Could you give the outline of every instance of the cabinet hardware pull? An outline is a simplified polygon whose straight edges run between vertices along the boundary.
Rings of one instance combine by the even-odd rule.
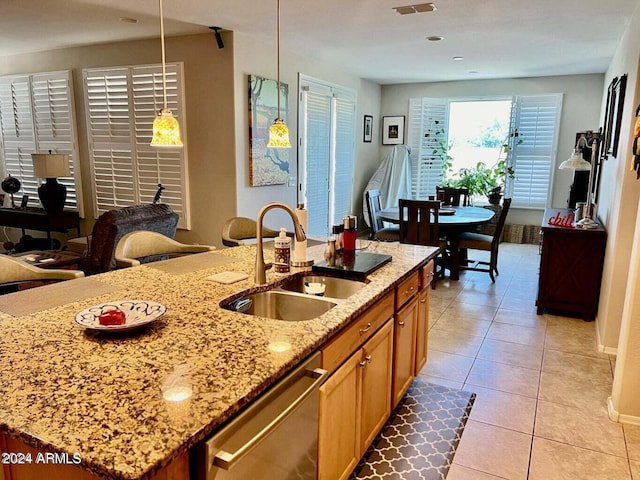
[[[372,327],[371,323],[368,323],[366,327],[362,329],[363,328],[359,329],[359,333],[362,334],[363,334],[369,331]]]
[[[426,275],[429,277],[434,277],[434,272],[430,272]]]
[[[372,359],[372,356],[370,355],[365,355],[364,359],[360,362],[359,361],[359,365],[363,368],[367,367],[366,366],[366,363],[370,363]]]
[[[426,302],[426,300],[424,299],[420,301],[421,304],[425,304]]]
[[[405,322],[403,321],[399,321],[398,324],[400,327],[404,328],[405,324]]]

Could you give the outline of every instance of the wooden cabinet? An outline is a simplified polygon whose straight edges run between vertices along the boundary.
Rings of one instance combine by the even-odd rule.
[[[416,334],[416,341],[415,364],[414,374],[416,377],[426,363],[427,359],[429,320],[429,311],[430,289],[434,276],[435,261],[432,260],[420,270],[420,287]]]
[[[414,376],[417,376],[427,362],[428,333],[429,327],[429,302],[430,288],[423,288],[420,293],[418,300],[418,307],[416,333],[416,346],[414,372]]]
[[[606,243],[606,231],[600,226],[594,229],[567,228],[551,226],[543,220],[542,233],[542,246],[537,304],[537,314],[542,314],[545,308],[553,309],[582,315],[585,320],[594,320],[597,312]],[[550,217],[545,211],[545,219]]]
[[[394,341],[393,362],[393,383],[392,404],[393,408],[397,405],[413,381],[415,366],[416,339],[418,312],[418,303],[417,296],[415,296],[397,312],[395,316]]]
[[[429,296],[434,266],[432,261],[399,282],[396,287],[355,320],[322,348],[322,368],[333,373],[320,389],[320,404],[318,458],[318,479],[323,480],[336,480],[348,478],[362,456],[390,416],[392,410],[403,397],[417,373],[426,362]]]
[[[333,480],[346,479],[350,474],[365,451],[390,414],[389,394],[391,387],[391,358],[393,346],[393,323],[389,321],[360,348],[347,359],[320,388],[320,418],[318,448],[318,479],[323,480]]]

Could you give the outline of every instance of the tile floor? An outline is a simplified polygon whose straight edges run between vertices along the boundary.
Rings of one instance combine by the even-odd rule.
[[[536,315],[535,300],[537,292],[539,258],[537,245],[501,244],[499,267],[501,273],[493,285],[486,273],[464,271],[459,282],[440,281],[432,293],[428,361],[420,375],[430,382],[475,392],[477,397],[447,480],[528,479],[533,480],[640,480],[640,427],[617,424],[608,419],[606,401],[611,392],[614,358],[598,352],[596,346],[595,323],[553,314]]]

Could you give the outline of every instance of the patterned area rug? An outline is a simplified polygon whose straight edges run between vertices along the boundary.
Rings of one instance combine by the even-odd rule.
[[[417,377],[404,397],[368,450],[352,474],[350,480],[384,479],[389,480],[445,480],[475,399],[476,394],[431,384]]]

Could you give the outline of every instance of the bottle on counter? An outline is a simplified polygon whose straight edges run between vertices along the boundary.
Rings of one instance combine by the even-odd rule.
[[[343,248],[343,224],[337,224],[332,226],[332,234],[331,239],[335,239],[335,253],[341,253]]]
[[[291,239],[286,234],[286,229],[281,227],[279,236],[275,238],[274,245],[274,254],[275,258],[274,267],[275,272],[280,273],[290,273],[291,247]]]
[[[357,230],[357,218],[354,216],[348,216],[343,218],[343,232],[342,236],[343,242],[342,248],[343,246],[344,251],[350,252],[354,252],[356,248]]]

